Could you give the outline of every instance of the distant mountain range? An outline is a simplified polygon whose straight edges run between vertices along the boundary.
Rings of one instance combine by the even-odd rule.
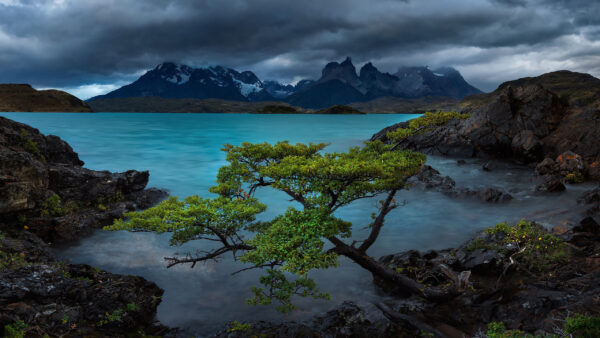
[[[299,107],[315,109],[332,106],[367,101],[383,97],[416,98],[427,96],[440,96],[460,99],[468,95],[481,93],[481,91],[467,83],[458,71],[452,68],[441,68],[433,71],[426,67],[402,67],[394,74],[380,72],[371,62],[363,65],[358,75],[350,57],[342,62],[329,62],[322,71],[321,78],[316,81],[310,80],[303,80],[294,85],[285,85],[275,81],[262,81],[251,71],[240,72],[220,66],[201,68],[194,68],[173,63],[164,63],[147,72],[136,81],[107,94],[90,98],[89,102],[101,99],[147,97],[204,99],[210,98],[237,101],[253,102],[262,101],[282,101]]]

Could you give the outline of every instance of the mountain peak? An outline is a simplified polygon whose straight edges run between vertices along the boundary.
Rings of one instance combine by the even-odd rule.
[[[322,72],[322,78],[317,82],[325,82],[333,80],[338,80],[344,83],[354,86],[359,86],[360,82],[356,73],[356,70],[349,56],[341,63],[335,62],[331,62],[326,65]]]

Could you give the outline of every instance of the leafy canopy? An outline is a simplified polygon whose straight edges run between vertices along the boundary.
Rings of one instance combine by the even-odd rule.
[[[404,187],[406,178],[417,173],[426,160],[424,154],[408,151],[392,151],[390,146],[377,141],[343,152],[323,153],[326,144],[290,144],[286,142],[256,144],[244,143],[240,146],[225,145],[223,149],[227,154],[228,165],[218,169],[217,184],[209,189],[217,197],[207,198],[191,196],[182,200],[172,197],[150,209],[126,214],[126,220],[120,219],[106,229],[162,232],[172,232],[171,245],[179,245],[192,240],[207,240],[221,243],[221,248],[200,254],[166,258],[170,266],[183,263],[195,264],[230,252],[252,268],[266,268],[266,275],[259,279],[264,288],[253,287],[254,298],[249,300],[249,304],[271,304],[273,300],[279,302],[278,310],[292,311],[291,299],[294,295],[327,298],[327,294],[321,293],[308,275],[311,270],[335,267],[338,263],[338,252],[327,248],[327,241],[339,246],[351,247],[339,239],[351,237],[352,224],[334,216],[334,211],[359,199],[372,197],[385,192],[389,194],[385,202],[381,201],[378,216],[374,215],[371,234],[360,249],[364,252],[376,238],[383,223],[384,216],[395,207],[393,194]],[[256,217],[267,208],[254,197],[255,191],[262,187],[271,187],[284,192],[303,208],[290,207],[282,214],[269,221],[258,221]],[[293,281],[287,278],[291,275],[297,275]]]
[[[435,127],[444,125],[454,119],[466,119],[471,117],[471,114],[466,113],[446,112],[428,112],[417,118],[408,121],[408,126],[404,128],[399,128],[386,134],[386,137],[394,141],[400,141],[409,136],[429,131]]]

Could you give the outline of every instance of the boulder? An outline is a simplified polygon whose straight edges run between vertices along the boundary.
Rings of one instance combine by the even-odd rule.
[[[535,192],[546,193],[550,193],[561,192],[566,190],[566,188],[562,181],[562,178],[558,176],[545,176],[542,183],[538,184],[535,188]]]

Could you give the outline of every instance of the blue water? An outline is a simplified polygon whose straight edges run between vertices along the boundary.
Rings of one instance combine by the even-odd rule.
[[[43,113],[0,113],[0,115],[31,125],[46,134],[58,135],[70,144],[90,169],[118,171],[133,169],[150,171],[150,186],[168,189],[172,195],[185,196],[193,194],[208,196],[207,190],[214,182],[217,169],[226,163],[220,149],[224,143],[289,141],[294,142],[331,142],[328,151],[341,151],[351,146],[357,146],[384,127],[416,116],[412,115],[290,115],[105,113],[83,114]],[[117,273],[141,275],[156,283],[166,291],[156,317],[164,324],[185,328],[190,335],[203,336],[216,331],[230,321],[267,320],[301,320],[329,309],[344,300],[353,300],[359,303],[378,301],[384,296],[373,285],[369,274],[342,257],[339,269],[314,272],[313,276],[332,297],[331,302],[302,299],[298,301],[299,310],[288,316],[281,315],[269,307],[252,307],[245,304],[251,286],[256,285],[261,272],[255,271],[230,275],[244,266],[225,256],[219,263],[209,262],[192,269],[182,266],[167,269],[162,258],[175,252],[184,253],[207,247],[204,243],[191,243],[175,248],[168,246],[168,236],[143,233],[107,232],[99,230],[91,236],[58,251],[61,257],[80,263],[87,263]],[[500,205],[470,200],[452,199],[434,191],[425,191],[417,187],[401,192],[397,198],[406,201],[406,205],[391,212],[379,239],[368,253],[375,257],[408,249],[440,249],[458,245],[480,230],[497,222],[517,220],[523,217],[539,220],[550,226],[572,221],[575,196],[579,195],[586,186],[569,186],[566,193],[548,197],[533,194],[534,181],[530,170],[517,167],[489,172],[482,171],[480,161],[470,159],[466,165],[458,166],[455,159],[429,157],[428,162],[446,175],[452,176],[460,187],[482,188],[495,187],[510,190],[516,200]],[[338,212],[340,216],[355,223],[354,236],[357,240],[364,237],[377,200],[362,200]],[[286,196],[266,189],[257,195],[270,206],[264,218],[272,217],[289,205]]]

